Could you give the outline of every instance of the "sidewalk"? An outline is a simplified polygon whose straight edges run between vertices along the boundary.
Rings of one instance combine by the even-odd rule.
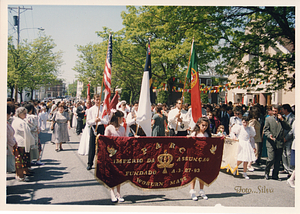
[[[55,144],[50,143],[51,137],[51,131],[40,133],[40,137],[43,151],[41,161],[46,165],[40,166],[32,166],[34,176],[30,177],[28,182],[20,182],[14,179],[15,175],[14,173],[7,174],[7,203],[28,204],[59,204],[63,203],[84,204],[84,201],[88,201],[88,204],[99,204],[99,198],[103,198],[100,204],[111,204],[109,191],[97,182],[94,177],[94,169],[88,171],[86,170],[87,162],[87,156],[82,156],[77,153],[81,135],[77,136],[74,128],[69,129],[70,142],[63,144],[63,151],[55,152]]]

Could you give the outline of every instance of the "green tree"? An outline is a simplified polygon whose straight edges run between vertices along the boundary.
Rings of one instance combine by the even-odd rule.
[[[11,90],[11,92],[16,85],[22,101],[23,100],[22,95],[23,90],[30,89],[31,93],[31,100],[33,97],[33,90],[39,89],[45,82],[50,83],[55,81],[56,77],[59,73],[59,68],[62,63],[62,58],[61,52],[54,52],[53,50],[56,46],[51,37],[43,35],[36,39],[32,42],[28,42],[25,40],[21,43],[20,43],[18,48],[15,47],[13,43],[11,38],[8,39],[8,86]]]
[[[77,89],[77,81],[74,82],[70,84],[68,84],[68,95],[70,95],[72,97],[76,97]]]
[[[186,103],[190,105],[191,103],[191,93],[189,92],[184,92],[184,103]]]
[[[229,74],[236,74],[239,80],[249,80],[256,79],[264,82],[271,81],[271,84],[268,84],[266,89],[267,91],[283,89],[287,86],[292,85],[294,79],[293,75],[295,71],[295,7],[219,7],[219,12],[213,22],[219,29],[222,35],[218,49],[222,55],[222,62],[217,68],[220,73]],[[272,56],[267,50],[271,47],[278,51],[278,43],[286,46],[290,46],[290,53],[283,53],[280,51]],[[242,62],[242,58],[249,55],[249,60]],[[262,88],[257,89],[262,91]]]
[[[206,93],[201,93],[201,101],[204,105],[205,104],[209,103],[208,96],[208,94]]]
[[[174,82],[173,78],[184,80],[188,63],[192,39],[194,38],[198,57],[198,71],[200,75],[211,70],[218,74],[224,74],[228,75],[235,74],[242,80],[253,79],[260,81],[271,80],[272,84],[268,85],[267,90],[276,90],[281,89],[294,80],[293,76],[295,68],[295,51],[286,54],[280,53],[272,55],[265,51],[269,47],[276,47],[277,43],[295,45],[295,7],[214,7],[192,6],[143,6],[139,7],[129,6],[121,14],[123,21],[124,29],[113,33],[112,86],[113,90],[118,87],[130,92],[130,101],[138,99],[140,91],[140,86],[143,74],[146,57],[146,51],[149,37],[151,37],[151,49],[152,77],[155,87],[165,82],[169,88],[167,93],[171,93],[173,86],[179,87],[183,83]],[[88,50],[94,54],[91,60],[83,58],[83,63],[78,71],[83,71],[82,76],[83,80],[89,77],[94,78],[99,73],[100,78],[97,82],[102,78],[104,68],[98,71],[93,66],[97,65],[95,58],[104,63],[106,54],[108,36],[111,30],[105,27],[102,31],[97,32],[98,36],[102,38],[103,42],[97,45],[98,49],[89,47]],[[251,60],[242,63],[242,58],[248,55],[252,56]],[[85,71],[92,71],[92,76]],[[89,55],[82,52],[83,56]],[[87,65],[91,65],[92,69]]]
[[[79,55],[79,60],[76,61],[76,66],[72,69],[74,70],[78,73],[76,76],[80,82],[81,81],[86,86],[90,81],[91,85],[91,89],[101,85],[101,83],[103,78],[103,74],[106,52],[105,48],[106,48],[104,43],[98,44],[93,44],[91,43],[84,46],[77,46],[77,50],[80,54]],[[93,95],[91,92],[91,96]]]
[[[161,104],[166,103],[168,102],[168,92],[163,90],[161,91],[159,91],[158,94],[157,99],[157,103],[163,103]]]
[[[146,50],[149,36],[151,39],[151,50],[152,78],[154,81],[154,86],[158,86],[155,84],[167,83],[169,94],[174,86],[177,86],[178,83],[173,81],[173,77],[177,77],[183,81],[185,76],[185,72],[188,61],[192,38],[194,37],[200,47],[201,51],[199,54],[200,61],[199,65],[203,73],[208,62],[213,61],[213,46],[217,44],[217,40],[210,36],[202,33],[201,28],[197,28],[197,32],[187,28],[192,27],[187,24],[187,19],[192,19],[195,13],[201,13],[203,19],[207,12],[199,7],[190,7],[146,6],[141,7],[127,6],[127,12],[122,13],[123,22],[124,28],[114,34],[114,53],[113,58],[115,82],[120,88],[129,87],[133,94],[133,98],[138,97],[143,70],[144,70]],[[108,30],[104,29],[105,30],[97,33],[102,38],[108,37]],[[179,24],[186,23],[185,29]]]

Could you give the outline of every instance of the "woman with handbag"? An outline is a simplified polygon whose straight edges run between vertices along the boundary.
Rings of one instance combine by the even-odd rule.
[[[61,151],[63,150],[62,145],[62,143],[69,141],[69,138],[68,129],[72,128],[70,126],[69,112],[64,111],[64,106],[60,104],[58,107],[58,111],[54,113],[53,117],[52,118],[51,129],[53,130],[52,137],[51,141],[55,143],[56,144],[56,148],[55,150],[56,152]]]

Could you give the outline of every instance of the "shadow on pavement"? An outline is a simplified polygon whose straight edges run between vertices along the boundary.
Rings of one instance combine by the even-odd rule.
[[[54,166],[60,164],[55,160],[46,160],[48,159],[42,161],[46,164],[44,166],[40,167],[35,167],[33,168],[34,176],[30,177],[28,182],[20,182],[10,186],[8,185],[6,189],[7,203],[27,203],[31,204],[33,203],[38,204],[51,203],[52,198],[41,198],[36,200],[32,200],[26,195],[27,196],[21,194],[31,194],[40,189],[47,188],[57,188],[57,186],[55,185],[48,185],[36,183],[38,181],[46,181],[44,180],[50,181],[58,179],[63,177],[63,175],[68,173],[70,173],[65,171],[67,167],[60,167]]]
[[[43,144],[48,141],[52,141],[51,140],[52,133],[42,132],[39,134],[39,138],[41,139],[41,144]]]
[[[170,201],[170,199],[165,198],[164,199],[165,195],[126,195],[128,196],[124,196],[125,202],[119,203],[113,203],[110,198],[98,200],[83,201],[69,202],[62,203],[58,203],[56,204],[73,205],[116,205],[129,204],[142,202],[143,204],[145,203],[162,202],[166,201]],[[177,199],[181,201],[185,199]],[[152,199],[156,199],[157,200],[152,200]],[[191,199],[186,199],[189,200]],[[145,201],[148,200],[150,201]]]
[[[67,142],[64,144],[79,144],[79,142]]]
[[[242,197],[244,194],[233,192],[229,193],[231,192],[227,193],[213,194],[206,194],[208,198],[223,198],[238,197]]]
[[[78,151],[78,148],[74,149],[72,149],[64,148],[64,145],[63,147],[63,151],[59,151],[58,153],[64,152],[67,151]]]
[[[27,204],[51,204],[51,200],[53,199],[52,197],[40,198],[36,200],[30,200],[30,197],[22,196],[18,195],[14,195],[12,196],[8,196],[6,202],[6,203],[15,204],[20,204],[18,203]]]

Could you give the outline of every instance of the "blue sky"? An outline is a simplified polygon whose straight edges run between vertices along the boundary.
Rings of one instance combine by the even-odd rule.
[[[63,59],[64,63],[61,67],[61,75],[58,77],[65,79],[67,83],[72,83],[75,79],[76,72],[71,69],[75,66],[75,61],[79,58],[76,56],[80,53],[76,51],[76,45],[85,45],[89,43],[97,43],[102,41],[96,34],[95,31],[101,31],[105,25],[113,31],[117,31],[123,28],[122,23],[121,12],[126,10],[126,6],[87,6],[39,5],[26,5],[23,7],[28,8],[32,7],[32,10],[21,10],[20,21],[20,41],[26,39],[30,41],[38,37],[39,31],[37,28],[43,27],[45,35],[52,37],[57,46],[53,51],[63,50]],[[8,10],[8,35],[13,36],[15,42],[17,39],[16,27],[14,27],[13,16],[17,15],[16,10]],[[7,5],[10,7],[22,6],[20,5]]]

